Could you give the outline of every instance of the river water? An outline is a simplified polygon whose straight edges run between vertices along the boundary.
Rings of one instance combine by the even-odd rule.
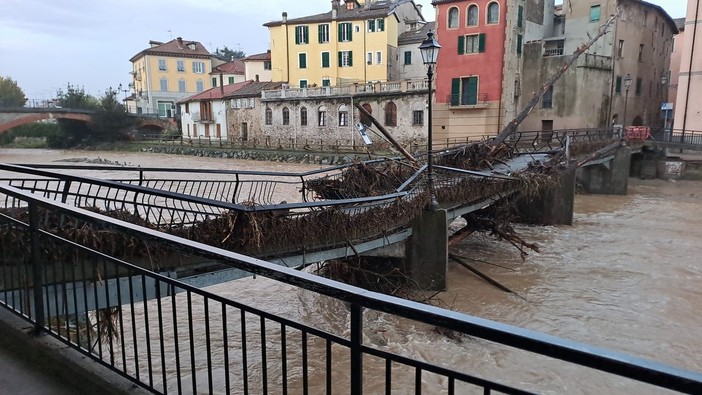
[[[473,262],[474,266],[516,292],[523,298],[502,292],[479,279],[462,267],[452,264],[449,269],[449,290],[440,296],[442,303],[451,308],[468,314],[646,358],[689,370],[702,372],[702,288],[699,284],[702,276],[702,182],[630,179],[628,196],[577,195],[573,226],[517,226],[524,240],[538,242],[541,253],[532,253],[522,262],[517,251],[505,243],[479,236],[466,239],[452,251],[457,254],[497,264],[502,267]],[[381,344],[394,351],[413,356],[444,360],[448,366],[457,366],[481,376],[547,393],[660,393],[657,389],[575,368],[562,368],[558,363],[478,341],[449,341],[428,329],[380,315],[369,315],[373,333],[366,333],[368,343]],[[46,163],[69,158],[96,157],[134,165],[161,167],[218,168],[250,170],[299,171],[315,169],[319,166],[135,153],[37,150],[0,150],[0,163]],[[348,316],[338,317],[335,312],[343,308],[333,301],[317,298],[262,278],[237,280],[237,287],[226,284],[210,287],[211,291],[233,298],[245,298],[253,292],[258,296],[250,301],[256,306],[315,321],[334,332],[344,330]],[[365,385],[368,394],[382,390],[371,381]],[[441,383],[425,383],[429,389],[426,393],[437,393]]]

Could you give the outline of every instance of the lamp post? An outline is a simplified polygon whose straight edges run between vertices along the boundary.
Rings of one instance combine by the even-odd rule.
[[[129,89],[123,89],[123,87],[121,83],[120,83],[118,87],[118,91],[120,91],[124,93],[123,107],[124,107],[125,112],[129,112],[127,106],[127,101],[126,103],[127,95],[127,91],[128,93]]]
[[[419,47],[424,64],[427,68],[428,86],[428,105],[427,136],[428,140],[427,145],[427,174],[428,186],[430,194],[430,210],[435,212],[438,208],[438,202],[436,198],[434,189],[432,133],[432,82],[434,71],[434,67],[437,62],[439,50],[441,47],[434,37],[434,33],[429,31],[426,38]]]
[[[627,119],[627,115],[628,99],[629,89],[632,83],[632,78],[630,74],[629,73],[625,76],[624,80],[625,90],[625,98],[624,115],[622,124],[625,129],[626,126]]]
[[[664,140],[666,139],[667,129],[667,117],[668,113],[667,92],[666,88],[667,86],[668,80],[666,75],[665,74],[661,76],[661,83],[664,90],[664,96],[663,109],[664,113],[663,132],[663,136]]]

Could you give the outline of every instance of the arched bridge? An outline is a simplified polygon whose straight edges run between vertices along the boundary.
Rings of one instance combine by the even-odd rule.
[[[91,122],[93,114],[97,111],[84,109],[54,108],[0,108],[0,133],[4,132],[18,126],[31,123],[42,120],[53,119],[68,119],[77,120],[85,122]],[[136,114],[129,114],[139,119],[139,127],[162,131],[167,128],[176,126],[175,120],[168,118],[162,118],[155,116]]]

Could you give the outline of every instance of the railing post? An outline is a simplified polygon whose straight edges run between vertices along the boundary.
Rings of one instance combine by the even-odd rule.
[[[43,273],[40,256],[39,223],[37,208],[36,203],[30,203],[28,208],[29,214],[29,221],[31,245],[31,257],[30,255],[32,270],[33,294],[33,303],[35,319],[35,329],[34,334],[39,335],[43,330],[45,325],[44,316],[43,294],[42,290],[43,286],[42,273]]]
[[[350,387],[350,393],[353,395],[361,395],[363,391],[363,387],[362,346],[362,330],[363,326],[362,317],[362,310],[361,306],[353,302],[350,307],[351,311],[350,322],[350,335],[351,369],[350,376],[351,380]]]

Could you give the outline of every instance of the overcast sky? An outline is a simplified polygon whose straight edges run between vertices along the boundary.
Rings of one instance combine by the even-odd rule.
[[[90,94],[100,95],[109,87],[126,86],[130,81],[131,57],[147,47],[149,40],[166,41],[179,36],[187,40],[201,41],[209,51],[226,46],[233,49],[240,49],[249,55],[267,51],[269,44],[269,33],[262,23],[281,19],[281,13],[286,10],[291,18],[326,12],[331,6],[331,0],[246,0],[0,0],[0,75],[10,77],[17,81],[30,99],[40,100],[51,98],[59,88],[69,83],[81,86]],[[684,17],[687,0],[647,0],[664,7],[673,18]],[[422,5],[426,20],[434,20],[434,11],[429,0],[415,0]]]

